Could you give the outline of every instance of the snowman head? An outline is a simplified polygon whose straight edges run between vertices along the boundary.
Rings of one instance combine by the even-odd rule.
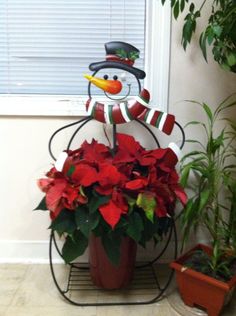
[[[90,98],[92,98],[92,88],[102,89],[107,98],[117,101],[126,99],[128,96],[136,94],[133,91],[140,93],[141,89],[141,85],[140,80],[145,78],[145,72],[137,68],[133,67],[135,61],[139,56],[139,50],[133,46],[127,43],[121,42],[110,42],[105,44],[106,56],[106,61],[98,62],[90,64],[89,69],[94,73],[91,75],[84,75],[89,80],[88,89],[88,93]]]

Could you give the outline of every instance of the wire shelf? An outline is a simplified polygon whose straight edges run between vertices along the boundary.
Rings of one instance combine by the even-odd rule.
[[[66,293],[69,291],[105,291],[120,292],[120,290],[107,290],[101,289],[95,286],[92,281],[90,276],[88,264],[73,264],[70,268],[68,279],[68,283],[64,292]],[[136,267],[133,279],[130,285],[124,289],[122,289],[122,292],[126,292],[128,293],[134,291],[153,290],[153,289],[157,290],[161,290],[159,283],[157,280],[157,276],[155,270],[152,265],[147,267],[141,268]]]
[[[133,280],[128,287],[117,290],[109,290],[100,288],[94,285],[90,276],[89,263],[73,263],[65,266],[62,272],[57,265],[53,264],[52,255],[52,248],[55,247],[59,254],[60,254],[53,232],[52,232],[50,240],[50,264],[51,272],[55,285],[62,296],[70,303],[79,306],[94,306],[129,305],[150,304],[162,299],[166,292],[172,279],[174,272],[164,264],[157,263],[158,257],[162,256],[163,251],[160,252],[159,256],[150,262],[137,262],[134,272]],[[175,245],[177,239],[174,222],[173,227],[175,241]],[[174,257],[176,257],[177,251],[175,246],[174,253]],[[172,234],[170,233],[166,246],[169,244],[169,240]],[[163,250],[167,249],[165,246]]]

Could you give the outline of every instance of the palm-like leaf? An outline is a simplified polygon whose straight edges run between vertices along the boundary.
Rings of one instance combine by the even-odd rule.
[[[219,255],[223,253],[224,249],[233,249],[236,255],[236,177],[236,152],[235,148],[236,130],[236,122],[230,119],[224,117],[225,126],[220,130],[216,129],[216,125],[221,118],[220,115],[226,110],[236,105],[236,101],[232,101],[232,96],[224,101],[213,112],[209,105],[192,101],[190,103],[200,106],[206,118],[204,122],[198,121],[192,121],[186,124],[185,128],[195,125],[200,127],[204,132],[207,137],[205,145],[200,139],[190,139],[186,142],[196,146],[193,150],[185,154],[181,160],[181,184],[185,187],[191,189],[192,195],[180,216],[182,224],[183,238],[183,244],[188,240],[190,233],[200,225],[205,226],[211,236],[215,252],[212,257],[210,264],[212,269],[217,273],[219,272],[227,274],[227,268],[226,264],[221,262]],[[225,196],[224,200],[218,199],[223,193]]]

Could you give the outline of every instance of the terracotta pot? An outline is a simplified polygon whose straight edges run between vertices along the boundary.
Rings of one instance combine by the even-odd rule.
[[[101,241],[101,238],[91,235],[89,242],[89,250],[90,272],[91,278],[94,284],[100,288],[109,289],[117,289],[127,287],[132,280],[135,265],[137,245],[136,245],[135,241],[128,237],[124,237],[121,244],[121,255],[120,262],[118,266],[114,266],[111,262],[107,256]]]
[[[183,300],[185,304],[191,307],[197,306],[206,309],[209,316],[215,316],[219,315],[224,305],[229,301],[232,296],[236,283],[236,275],[227,282],[223,282],[215,279],[211,277],[195,271],[190,268],[185,267],[184,263],[188,257],[189,258],[194,250],[201,249],[210,255],[212,252],[212,248],[201,244],[199,244],[182,256],[175,261],[170,264],[171,268],[175,269],[176,273],[176,278],[180,293]]]

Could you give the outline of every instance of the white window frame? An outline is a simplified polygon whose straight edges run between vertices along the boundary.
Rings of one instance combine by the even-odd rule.
[[[171,30],[171,10],[169,5],[162,6],[161,0],[147,0],[146,10],[145,49],[145,71],[147,76],[144,82],[144,87],[150,91],[151,97],[151,106],[160,108],[164,111],[168,111],[169,87],[170,50]],[[70,95],[45,95],[9,94],[0,96],[0,115],[31,116],[86,116],[85,105],[88,96],[81,97]]]

